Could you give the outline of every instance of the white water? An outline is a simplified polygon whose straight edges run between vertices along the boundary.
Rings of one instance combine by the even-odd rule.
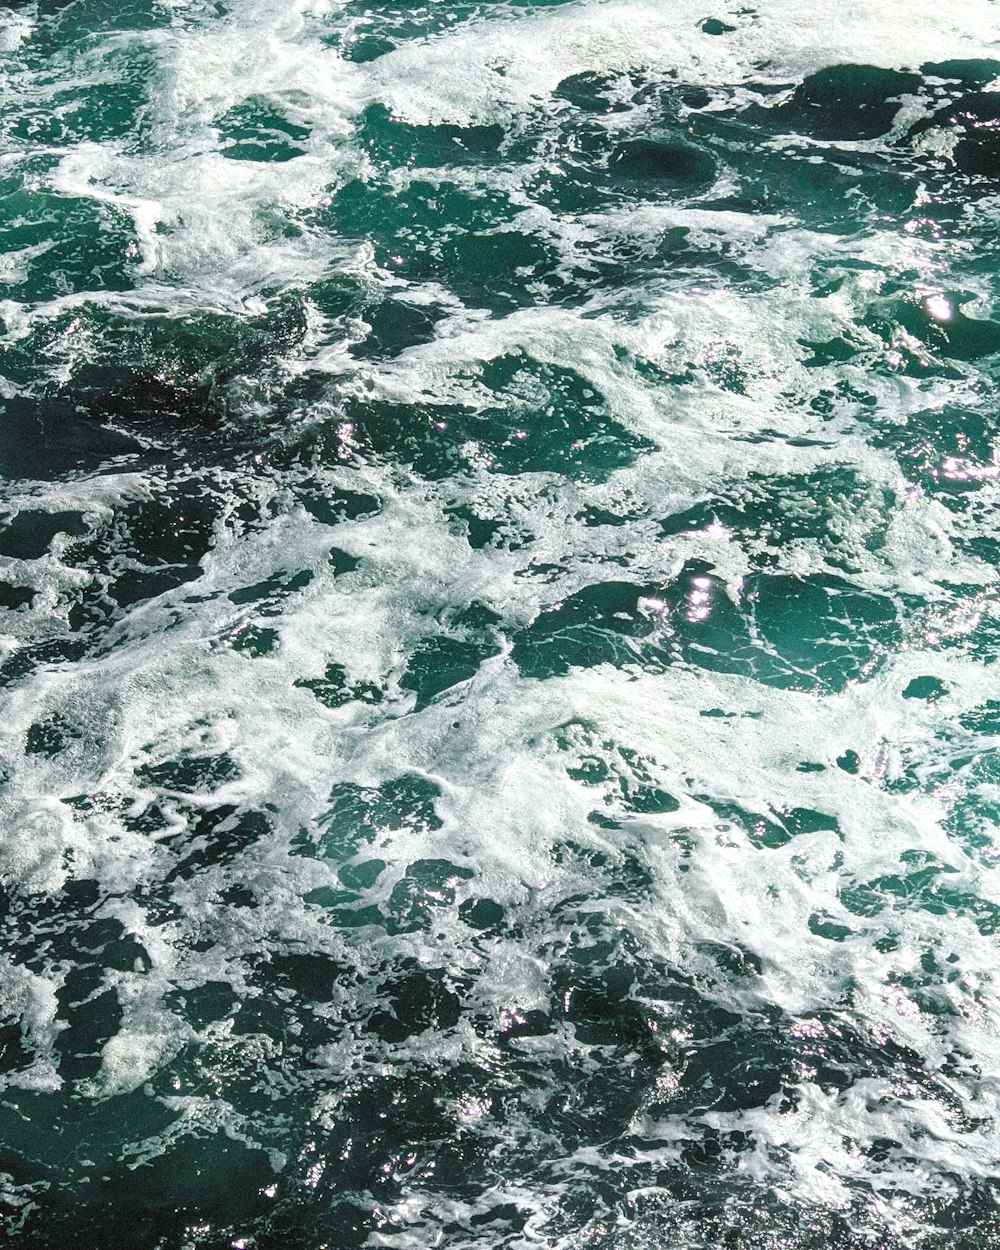
[[[670,1114],[668,1088],[689,1040],[666,1002],[644,1001],[667,1060],[632,1126],[633,1145],[652,1169],[713,1127],[751,1135],[732,1172],[795,1203],[841,1209],[864,1193],[860,1218],[907,1243],[921,1234],[923,1200],[996,1175],[999,1060],[995,938],[953,903],[932,911],[888,894],[867,917],[845,907],[844,889],[906,872],[901,855],[939,865],[954,893],[1000,906],[995,840],[973,851],[949,831],[948,816],[972,794],[996,802],[995,739],[962,723],[996,693],[989,643],[1000,593],[996,569],[958,538],[996,535],[997,482],[984,474],[972,514],[959,515],[907,479],[891,451],[873,444],[868,410],[846,399],[822,416],[808,402],[832,377],[874,394],[882,422],[903,426],[918,412],[979,403],[984,381],[978,365],[926,378],[870,370],[889,350],[870,328],[863,362],[808,369],[804,344],[855,332],[890,285],[920,273],[918,297],[961,289],[989,313],[989,277],[963,274],[970,244],[910,235],[891,219],[843,236],[779,214],[675,203],[563,213],[531,201],[531,179],[560,153],[558,84],[574,73],[635,71],[706,87],[720,105],[844,61],[894,67],[995,54],[995,9],[986,3],[769,4],[761,15],[712,12],[737,28],[724,39],[702,34],[703,5],[581,3],[541,12],[440,13],[436,31],[368,64],[350,64],[320,38],[341,22],[336,5],[253,0],[218,18],[181,3],[161,30],[77,46],[52,72],[95,82],[110,56],[154,58],[143,147],[117,139],[74,144],[44,180],[57,193],[115,209],[135,226],[135,288],[0,305],[7,341],[47,342],[43,373],[67,385],[92,352],[91,312],[258,315],[284,290],[305,291],[306,335],[274,366],[279,382],[324,374],[325,396],[290,413],[287,442],[338,421],[348,399],[485,410],[496,402],[481,367],[510,353],[579,374],[617,424],[655,448],[594,481],[553,470],[498,474],[490,467],[548,401],[536,380],[508,402],[509,438],[461,444],[450,475],[431,481],[365,453],[367,430],[343,430],[343,463],[317,470],[318,487],[368,491],[383,502],[378,515],[329,527],[309,516],[294,493],[303,473],[267,459],[204,477],[216,487],[231,481],[274,516],[259,529],[220,525],[194,579],[124,612],[97,655],[40,669],[6,692],[0,747],[4,760],[2,880],[26,894],[56,895],[70,878],[97,881],[103,905],[146,949],[150,965],[108,974],[124,1011],[88,1092],[102,1098],[142,1087],[196,1035],[163,1001],[168,989],[222,980],[242,994],[261,949],[325,951],[375,985],[385,961],[409,957],[465,985],[469,1012],[503,1021],[553,1004],[548,964],[570,939],[558,906],[576,894],[610,941],[628,940],[650,964],[691,974],[706,998],[750,1021],[766,1008],[823,1045],[822,1010],[879,1044],[910,1048],[930,1078],[923,1085],[875,1074],[825,1093],[803,1065],[794,1110],[777,1097],[752,1110]],[[372,101],[410,123],[502,124],[509,134],[550,131],[550,156],[447,174],[531,206],[516,222],[553,246],[566,273],[610,237],[653,248],[667,229],[684,227],[693,246],[738,261],[753,281],[680,283],[670,276],[491,315],[433,282],[379,265],[371,248],[335,236],[312,217],[352,177],[382,178],[355,144],[355,120]],[[585,586],[633,581],[666,646],[679,627],[655,596],[696,559],[712,564],[718,595],[741,608],[762,553],[770,575],[844,573],[858,590],[926,603],[871,672],[827,691],[786,690],[693,664],[602,664],[538,680],[511,656],[514,637]],[[289,853],[301,829],[318,838],[334,785],[379,786],[410,775],[433,781],[440,827],[379,828],[362,856],[387,862],[369,901],[385,902],[416,860],[446,860],[475,872],[469,894],[494,899],[518,919],[520,933],[483,940],[443,904],[426,928],[388,938],[377,925],[339,931],[305,895],[335,882],[336,864]],[[636,1214],[631,1241],[565,1240],[547,1226],[562,1191],[512,1179],[510,1191],[450,1209],[424,1173],[376,1238],[384,1246],[489,1243],[489,1228],[444,1242],[441,1225],[507,1200],[533,1213],[518,1245],[658,1244],[657,1219]],[[364,328],[323,315],[307,290],[332,272],[445,310],[432,339],[389,360],[359,360],[345,350]],[[228,803],[269,814],[271,832],[229,861],[168,885],[173,916],[154,924],[140,900],[178,861],[169,839],[194,808]],[[170,494],[166,475],[123,461],[62,483],[16,481],[4,507],[80,514],[102,533],[129,502]],[[68,602],[95,574],[58,538],[39,559],[0,558],[0,572],[38,591],[30,612],[7,613],[5,649],[69,635]],[[453,1030],[420,1032],[391,1048],[347,1029],[323,1059],[334,1076],[401,1066],[497,1065],[489,1041],[464,1017]],[[421,639],[461,631],[455,614],[475,602],[495,612],[494,646],[476,674],[423,708],[400,682]],[[793,477],[817,487],[776,510],[805,521],[792,537],[736,534],[720,523],[664,535],[660,521],[712,497],[759,499],[760,482]],[[56,997],[66,967],[30,974],[14,956],[0,975],[2,1014],[23,1017],[38,1058],[9,1085],[55,1089]],[[249,97],[265,97],[310,132],[301,157],[272,165],[226,159],[218,119]],[[142,766],[225,753],[239,774],[192,798],[142,779]],[[805,807],[832,825],[771,848],[712,803],[783,822]],[[386,697],[329,709],[295,680],[320,677],[331,660]],[[264,619],[229,594],[304,569],[314,577]],[[680,801],[676,812],[623,811],[617,785],[639,762],[649,781]],[[475,1100],[451,1108],[454,1124],[515,1137],[532,1106],[516,1092],[502,1129]],[[58,713],[79,732],[59,755],[24,755],[25,732]],[[505,542],[474,549],[452,511],[457,504],[499,522]],[[225,1063],[247,1064],[247,1039],[212,1025],[199,1036]],[[753,953],[760,975],[720,976],[706,942]],[[231,645],[251,621],[278,632],[277,650],[253,659]],[[247,1131],[227,1108],[222,1080],[218,1097],[185,1104],[183,1114]],[[637,862],[651,881],[643,898],[616,895],[614,865]],[[550,1045],[583,1070],[599,1062],[567,1027]],[[156,799],[170,823],[155,837],[124,825]],[[567,842],[608,857],[607,882],[581,859],[553,857]],[[934,676],[948,691],[937,703],[903,696],[910,681]],[[694,385],[667,388],[633,367],[639,358],[664,377],[696,366]],[[260,905],[239,912],[218,902],[229,885],[252,889]],[[900,985],[930,951],[937,965],[920,994]],[[17,49],[31,10],[6,18],[0,48]],[[824,471],[846,465],[853,490],[831,498]],[[585,525],[587,506],[633,517],[627,525]],[[834,294],[812,297],[819,270],[846,278]],[[346,574],[330,568],[330,544],[360,561]],[[815,932],[814,917],[850,930],[839,943]],[[728,365],[741,370],[743,394],[715,380]],[[598,769],[595,786],[567,774],[584,759]],[[609,123],[642,134],[643,116],[631,112]],[[882,1138],[898,1143],[881,1162],[864,1152]],[[595,809],[622,822],[615,832],[587,820]],[[856,775],[836,765],[848,750],[859,757]],[[13,71],[14,100],[32,89]]]

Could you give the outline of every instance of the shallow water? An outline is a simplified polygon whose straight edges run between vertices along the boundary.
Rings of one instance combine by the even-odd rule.
[[[14,1248],[546,1250],[983,1250],[1000,1245],[1000,1015],[995,987],[1000,900],[999,314],[996,310],[1000,196],[1000,61],[995,8],[985,0],[770,0],[760,8],[635,0],[401,5],[309,0],[9,0],[0,11],[0,811],[0,1223]]]

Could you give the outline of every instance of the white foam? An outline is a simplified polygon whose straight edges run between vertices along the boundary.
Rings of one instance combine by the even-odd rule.
[[[564,78],[587,72],[617,73],[640,68],[696,84],[790,83],[830,65],[848,63],[910,68],[929,61],[989,56],[996,39],[994,17],[987,0],[953,0],[943,5],[924,0],[906,6],[906,39],[885,38],[900,20],[899,7],[890,0],[874,3],[857,0],[842,4],[826,0],[805,7],[790,0],[778,0],[759,13],[727,7],[716,15],[734,28],[722,38],[703,33],[704,7],[695,0],[683,0],[666,8],[659,3],[619,2],[567,7],[501,20],[495,18],[421,42],[412,42],[378,59],[370,70],[372,98],[383,99],[400,115],[423,122],[504,120],[547,99]]]

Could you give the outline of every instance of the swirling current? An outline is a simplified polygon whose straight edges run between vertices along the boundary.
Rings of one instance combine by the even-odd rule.
[[[989,1250],[1000,1246],[1000,668],[1000,8],[986,0],[92,0],[4,0],[0,23],[0,1229],[15,1250]]]

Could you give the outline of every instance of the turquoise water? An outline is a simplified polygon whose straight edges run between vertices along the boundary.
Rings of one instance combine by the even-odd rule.
[[[989,1250],[1000,1245],[1000,874],[1000,309],[1000,28],[990,0],[771,0],[758,6],[637,0],[399,5],[338,0],[9,0],[0,10],[0,1223],[13,1250],[428,1250]]]

